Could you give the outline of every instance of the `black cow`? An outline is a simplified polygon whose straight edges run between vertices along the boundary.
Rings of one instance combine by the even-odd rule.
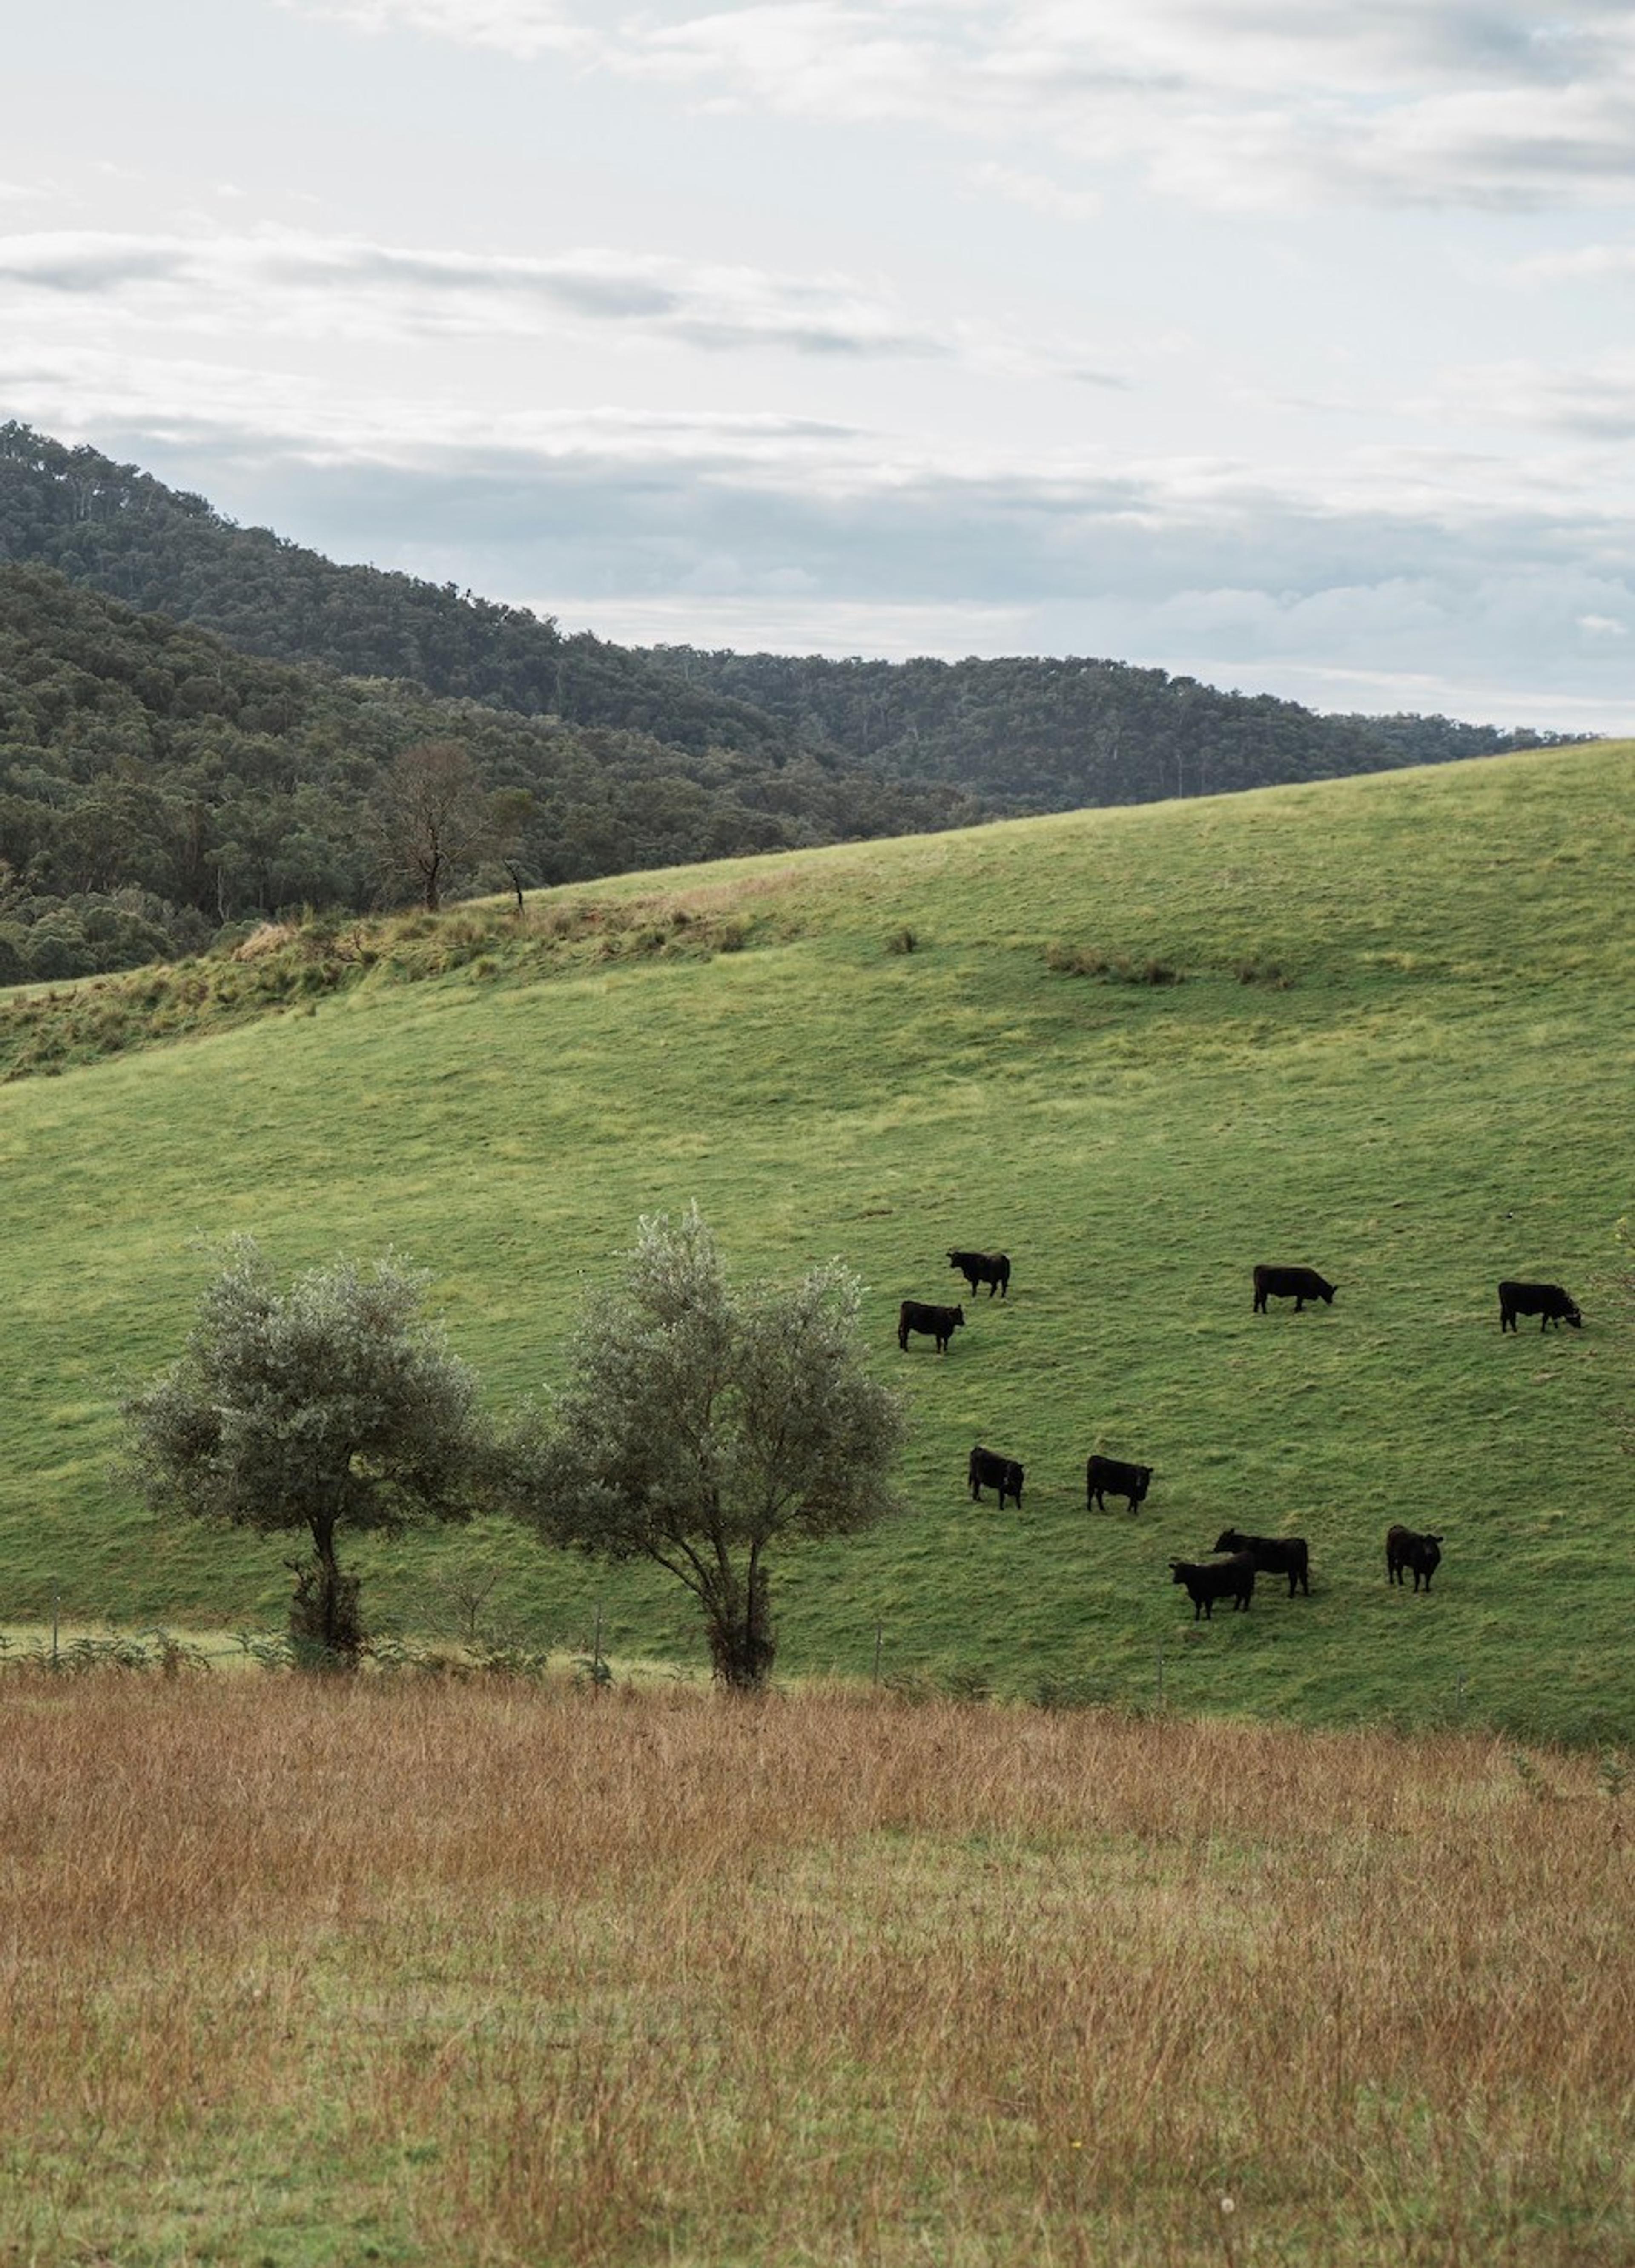
[[[1245,1552],[1222,1561],[1200,1564],[1171,1559],[1173,1583],[1185,1586],[1195,1605],[1195,1622],[1201,1617],[1212,1619],[1212,1604],[1217,1598],[1234,1597],[1234,1611],[1249,1608],[1255,1587],[1255,1568],[1251,1557]]]
[[[1331,1304],[1337,1289],[1311,1268],[1257,1265],[1253,1270],[1255,1313],[1265,1313],[1268,1296],[1295,1298],[1295,1313],[1302,1312],[1305,1300],[1320,1298],[1327,1304]]]
[[[1019,1510],[1021,1503],[1024,1469],[1021,1464],[982,1447],[973,1447],[968,1462],[968,1476],[973,1500],[981,1502],[981,1488],[985,1484],[997,1488],[1000,1509],[1004,1508],[1007,1491]]]
[[[1086,1507],[1105,1510],[1105,1491],[1110,1490],[1115,1496],[1124,1496],[1131,1514],[1146,1497],[1153,1469],[1092,1454],[1086,1463]]]
[[[1388,1529],[1385,1542],[1388,1582],[1401,1585],[1404,1568],[1412,1571],[1414,1592],[1418,1593],[1423,1577],[1424,1587],[1428,1594],[1433,1574],[1440,1562],[1441,1536],[1429,1533],[1421,1534],[1396,1524]]]
[[[965,1323],[961,1305],[950,1307],[905,1300],[900,1304],[898,1337],[900,1349],[906,1351],[910,1333],[933,1336],[939,1355],[946,1353],[952,1332]]]
[[[1577,1305],[1563,1287],[1557,1285],[1506,1280],[1498,1286],[1501,1314],[1501,1330],[1517,1330],[1517,1314],[1541,1314],[1540,1333],[1553,1322],[1558,1327],[1564,1319],[1574,1329],[1582,1329],[1582,1315]]]
[[[1295,1595],[1297,1581],[1302,1593],[1309,1596],[1307,1543],[1303,1537],[1271,1538],[1247,1535],[1231,1528],[1222,1533],[1213,1548],[1216,1552],[1248,1553],[1259,1573],[1287,1573],[1290,1598]]]
[[[1007,1256],[1002,1253],[989,1254],[961,1250],[949,1250],[949,1264],[963,1272],[973,1296],[982,1282],[988,1284],[990,1299],[998,1291],[1002,1296],[1005,1295],[1011,1271],[1011,1264]]]

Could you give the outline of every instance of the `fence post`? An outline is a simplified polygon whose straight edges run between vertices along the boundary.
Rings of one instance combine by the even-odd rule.
[[[1156,1702],[1158,1709],[1161,1711],[1164,1701],[1163,1652],[1160,1639],[1157,1646]]]
[[[877,1621],[874,1647],[873,1678],[874,1683],[878,1684],[880,1677],[881,1654],[883,1638],[883,1622]]]
[[[603,1606],[599,1602],[596,1608],[593,1650],[593,1667],[592,1680],[593,1690],[599,1690],[601,1683],[601,1654],[600,1646],[603,1622]]]
[[[54,1668],[58,1666],[59,1655],[59,1629],[60,1583],[54,1580],[53,1592],[51,1657]]]

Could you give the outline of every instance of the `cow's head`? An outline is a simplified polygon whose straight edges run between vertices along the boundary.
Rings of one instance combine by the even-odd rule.
[[[1137,1466],[1132,1468],[1135,1476],[1134,1498],[1137,1502],[1143,1500],[1147,1493],[1153,1472],[1153,1468]]]
[[[965,1319],[961,1304],[955,1307],[952,1311],[952,1323],[955,1326],[964,1326]]]
[[[1215,1553],[1237,1552],[1244,1548],[1244,1538],[1237,1530],[1226,1530],[1222,1533],[1212,1549]]]
[[[1562,1316],[1573,1329],[1582,1329],[1582,1318],[1580,1310],[1573,1301],[1568,1299],[1562,1310]]]
[[[1337,1286],[1324,1282],[1322,1285],[1320,1295],[1325,1303],[1332,1305]]]

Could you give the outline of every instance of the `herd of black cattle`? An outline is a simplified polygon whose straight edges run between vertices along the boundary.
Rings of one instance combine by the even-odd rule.
[[[1309,1596],[1307,1541],[1300,1537],[1254,1537],[1229,1528],[1218,1538],[1212,1551],[1228,1556],[1204,1562],[1169,1561],[1174,1583],[1184,1586],[1195,1606],[1194,1620],[1212,1618],[1214,1601],[1230,1596],[1235,1610],[1249,1607],[1257,1573],[1286,1574],[1291,1599],[1298,1589]],[[1540,1330],[1563,1321],[1581,1329],[1582,1313],[1559,1285],[1506,1280],[1499,1285],[1501,1332],[1518,1329],[1517,1315],[1540,1315]],[[1413,1591],[1428,1590],[1440,1558],[1441,1536],[1393,1524],[1384,1540],[1388,1582],[1398,1585],[1411,1572]],[[1086,1470],[1087,1508],[1106,1509],[1106,1494],[1124,1498],[1132,1515],[1148,1493],[1153,1468],[1092,1454]],[[1308,1298],[1332,1305],[1336,1288],[1311,1268],[1257,1265],[1253,1270],[1254,1313],[1266,1314],[1268,1298],[1293,1298],[1299,1314]],[[970,1453],[967,1476],[972,1498],[980,1503],[983,1486],[995,1488],[1001,1510],[1008,1498],[1020,1511],[1025,1475],[1022,1463],[978,1445]],[[898,1314],[898,1348],[907,1351],[910,1334],[932,1336],[939,1354],[946,1353],[954,1331],[965,1324],[962,1304],[950,1307],[904,1300]],[[1005,1254],[950,1250],[949,1263],[965,1276],[971,1295],[985,1282],[991,1298],[1007,1295],[1012,1267]]]

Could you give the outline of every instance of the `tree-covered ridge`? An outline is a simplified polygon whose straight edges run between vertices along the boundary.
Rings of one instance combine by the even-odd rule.
[[[265,528],[240,528],[205,501],[84,446],[70,449],[13,422],[0,426],[0,560],[40,562],[144,611],[156,611],[216,632],[247,654],[324,666],[348,675],[411,680],[436,693],[527,714],[646,734],[698,753],[712,747],[790,754],[793,741],[777,725],[734,696],[714,693],[656,657],[608,644],[586,632],[565,637],[550,619],[397,572],[335,563]]]
[[[510,866],[540,886],[638,868],[933,827],[981,815],[957,792],[891,784],[810,755],[711,745],[695,752],[638,733],[509,714],[476,701],[439,699],[413,682],[356,679],[246,656],[208,631],[122,605],[39,566],[0,566],[0,983],[91,974],[198,950],[224,928],[306,905],[360,909],[402,892],[383,876],[375,821],[383,779],[402,751],[431,740],[463,745],[485,792],[511,791]],[[509,887],[508,870],[497,864],[467,872],[465,887]]]
[[[947,780],[1008,809],[1045,810],[1142,802],[1315,780],[1554,743],[1575,736],[1469,726],[1439,717],[1321,716],[1284,699],[1226,693],[1158,669],[1079,657],[887,662],[664,649],[677,671],[767,711],[792,733],[839,749],[890,777]]]
[[[1465,725],[1440,717],[1320,716],[1288,700],[1226,693],[1155,668],[1079,657],[884,662],[617,645],[455,589],[367,566],[340,566],[265,529],[237,527],[205,502],[84,447],[70,449],[15,423],[0,427],[0,558],[41,561],[133,605],[215,630],[247,654],[323,665],[347,674],[415,681],[437,694],[584,726],[643,733],[699,756],[722,749],[787,762],[802,749],[886,781],[949,787],[995,811],[1044,811],[1210,794],[1550,744],[1573,735]]]

